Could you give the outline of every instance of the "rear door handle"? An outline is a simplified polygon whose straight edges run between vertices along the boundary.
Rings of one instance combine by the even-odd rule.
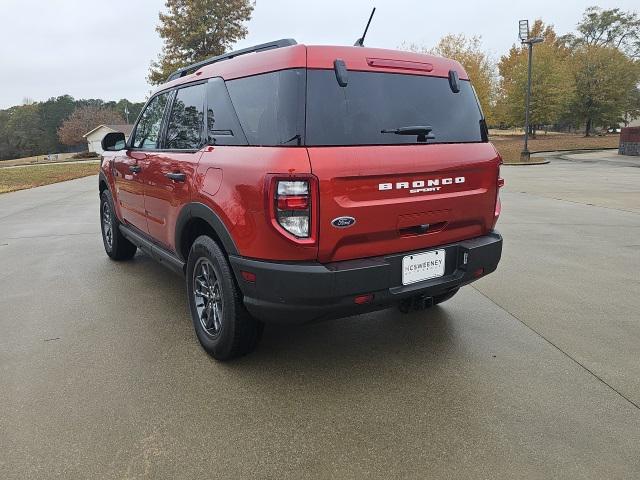
[[[130,165],[129,167],[129,171],[133,173],[138,173],[141,171],[141,167],[138,165]]]
[[[172,172],[170,173],[166,173],[165,176],[170,179],[177,182],[184,182],[187,176],[183,173],[177,172]]]

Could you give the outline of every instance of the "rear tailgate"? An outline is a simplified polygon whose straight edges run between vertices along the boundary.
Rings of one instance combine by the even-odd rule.
[[[307,47],[307,103],[305,144],[308,149],[312,171],[320,181],[318,261],[328,262],[425,249],[486,234],[493,227],[497,193],[499,157],[493,146],[486,141],[486,126],[474,91],[462,66],[454,61],[431,56],[405,52],[349,47],[337,48]],[[352,217],[355,221],[348,219],[333,221],[342,217]]]
[[[485,234],[492,228],[497,194],[497,180],[500,160],[493,146],[488,143],[464,144],[400,145],[337,147],[308,147],[313,172],[320,180],[319,261],[327,262],[383,255],[391,253],[425,249]],[[340,228],[331,223],[339,217],[351,217],[356,220],[351,226]]]

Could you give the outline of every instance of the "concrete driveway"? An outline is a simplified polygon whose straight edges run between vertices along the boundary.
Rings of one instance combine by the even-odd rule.
[[[221,364],[209,359],[197,344],[188,315],[183,281],[140,254],[130,263],[111,263],[103,252],[99,233],[97,179],[93,177],[0,196],[0,479],[49,478],[486,478],[639,478],[640,469],[640,168],[593,161],[587,163],[556,160],[543,167],[502,167],[507,184],[503,192],[504,214],[498,225],[505,238],[503,262],[496,273],[465,289],[449,302],[430,311],[403,315],[393,310],[298,328],[268,327],[258,352],[233,363]]]

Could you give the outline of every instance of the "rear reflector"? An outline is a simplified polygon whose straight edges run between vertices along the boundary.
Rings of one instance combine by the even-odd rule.
[[[358,305],[369,303],[373,300],[374,296],[373,294],[365,294],[363,295],[359,295],[354,298],[354,303]]]
[[[251,283],[255,283],[256,279],[256,274],[251,272],[243,271],[241,271],[241,274],[244,280]]]
[[[484,274],[484,270],[485,269],[481,268],[474,271],[473,276],[475,277],[479,277],[483,275]]]

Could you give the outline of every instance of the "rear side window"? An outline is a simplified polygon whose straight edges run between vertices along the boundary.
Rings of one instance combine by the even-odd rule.
[[[306,69],[290,69],[247,77],[226,82],[230,96],[245,134],[250,145],[263,146],[293,146],[302,145],[304,141],[305,87]]]
[[[158,148],[158,142],[163,116],[167,102],[168,97],[168,93],[163,93],[151,99],[141,116],[136,128],[132,144],[134,148],[140,148],[149,150]]]
[[[380,131],[412,126],[430,126],[435,139],[429,139],[427,143],[462,143],[483,141],[481,126],[482,115],[470,82],[460,81],[460,93],[455,93],[451,90],[448,79],[444,78],[415,75],[348,71],[348,86],[339,87],[334,70],[309,70],[307,77],[307,108],[306,145],[346,145],[397,144],[418,143],[418,135],[399,135]]]
[[[239,122],[224,82],[221,78],[214,78],[209,81],[207,89],[207,127],[208,143],[214,145],[247,145],[247,141]]]
[[[199,84],[193,86],[182,88],[177,91],[167,126],[165,144],[165,149],[197,150],[203,146],[204,112],[204,108],[206,84]]]

